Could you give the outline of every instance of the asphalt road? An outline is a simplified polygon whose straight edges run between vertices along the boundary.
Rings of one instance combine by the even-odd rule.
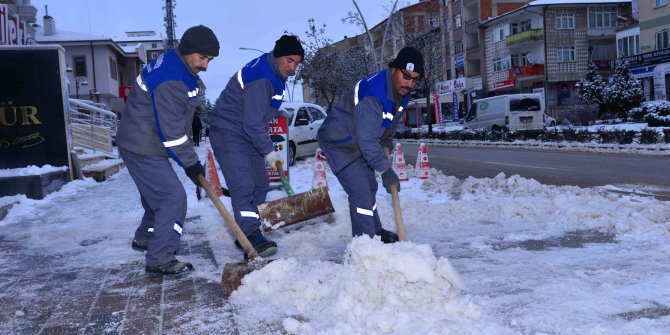
[[[611,154],[587,152],[550,151],[503,148],[492,148],[452,147],[437,145],[426,145],[431,166],[446,174],[460,178],[474,177],[479,178],[491,178],[502,172],[509,176],[516,174],[526,178],[532,178],[544,184],[557,185],[573,185],[583,187],[590,187],[610,185],[618,187],[621,191],[645,195],[651,195],[661,200],[670,200],[670,157],[623,154]],[[419,144],[405,143],[403,149],[406,161],[411,165],[415,162]]]

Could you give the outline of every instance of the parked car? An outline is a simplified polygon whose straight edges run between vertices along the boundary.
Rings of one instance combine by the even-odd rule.
[[[464,129],[488,129],[494,131],[498,131],[540,130],[544,128],[544,114],[545,110],[543,100],[539,94],[509,94],[475,100],[471,106],[462,123]]]
[[[546,127],[555,127],[557,123],[556,124],[556,119],[546,114],[544,114],[545,126]]]
[[[288,155],[289,165],[294,165],[297,158],[309,156],[313,156],[319,146],[316,140],[317,132],[327,115],[324,108],[315,104],[303,102],[283,102],[278,111],[287,113],[287,120],[289,127],[288,133],[289,133]]]

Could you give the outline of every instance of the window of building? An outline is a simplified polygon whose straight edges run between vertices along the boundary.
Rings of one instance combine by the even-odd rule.
[[[111,57],[109,57],[109,61],[111,78],[115,80],[118,80],[118,71],[117,64],[115,59]]]
[[[625,57],[640,54],[639,41],[639,35],[632,35],[630,36],[624,37],[617,40],[618,53],[619,57]]]
[[[507,70],[511,68],[511,60],[510,55],[502,57],[493,59],[493,68],[494,72],[502,71]]]
[[[75,77],[87,77],[86,58],[85,56],[74,56],[73,59],[74,69],[74,73]]]
[[[589,8],[589,28],[615,28],[617,23],[617,6],[593,6]]]
[[[529,64],[527,57],[528,53],[522,53],[520,54],[515,54],[511,55],[511,67],[518,67],[530,65]]]
[[[656,41],[655,50],[660,50],[665,49],[669,47],[669,32],[668,28],[658,32],[656,32]]]
[[[157,43],[152,43],[151,46],[152,49],[156,49],[157,47]]]
[[[497,27],[493,29],[492,34],[493,42],[497,42],[507,39],[505,38],[509,35],[510,29],[510,25],[506,25],[504,26]]]
[[[662,6],[667,5],[667,0],[654,0],[654,8],[656,8]]]
[[[437,17],[432,17],[429,19],[429,23],[431,28],[435,28],[439,27],[439,18]]]
[[[565,10],[557,12],[556,17],[556,29],[574,29],[575,27],[575,16],[574,12],[573,12]]]
[[[562,46],[557,48],[557,61],[560,62],[568,62],[575,61],[575,47],[573,46]]]
[[[160,55],[160,52],[158,51],[148,51],[147,53],[148,57],[148,61],[150,61],[156,58]]]
[[[462,40],[458,40],[454,42],[454,53],[456,54],[463,53],[463,44]]]
[[[454,24],[454,28],[458,28],[462,26],[462,18],[461,14],[456,14],[455,16],[454,14],[453,20]]]

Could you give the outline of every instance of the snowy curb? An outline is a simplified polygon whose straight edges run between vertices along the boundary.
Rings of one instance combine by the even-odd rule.
[[[527,141],[503,142],[469,141],[451,141],[424,139],[419,140],[409,139],[398,139],[402,143],[416,143],[414,144],[424,143],[434,145],[465,147],[499,147],[516,148],[534,150],[547,150],[570,151],[588,152],[617,153],[663,156],[670,156],[670,144],[630,145],[610,144],[588,143],[577,143],[563,142],[557,143],[549,142]]]

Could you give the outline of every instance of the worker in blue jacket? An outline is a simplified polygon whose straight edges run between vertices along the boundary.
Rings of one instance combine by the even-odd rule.
[[[184,274],[193,270],[192,264],[179,261],[175,258],[183,231],[187,205],[186,193],[169,160],[171,158],[184,169],[187,176],[198,186],[198,175],[204,174],[204,169],[187,135],[191,130],[195,111],[201,97],[199,71],[206,71],[210,61],[219,54],[219,43],[213,31],[205,26],[200,25],[186,29],[177,48],[161,54],[143,69],[131,89],[116,138],[120,154],[139,192],[144,213],[140,226],[136,230],[132,246],[135,250],[146,251],[146,272],[152,274]]]
[[[374,171],[381,172],[383,185],[389,193],[393,184],[399,192],[400,186],[398,177],[392,169],[390,161],[383,149],[392,150],[396,127],[400,120],[402,111],[409,99],[409,94],[424,74],[424,63],[422,54],[415,48],[405,46],[387,68],[361,80],[353,88],[346,92],[328,114],[317,134],[317,139],[330,167],[348,196],[350,214],[353,236],[367,235],[371,237],[378,235],[384,243],[392,243],[398,241],[398,235],[382,228],[376,204],[377,182]]]
[[[276,41],[273,52],[263,54],[249,62],[231,78],[220,95],[210,116],[210,131],[211,145],[229,190],[235,219],[259,256],[265,257],[277,253],[277,244],[265,238],[260,229],[260,219],[257,206],[264,202],[269,188],[269,178],[266,167],[266,163],[273,169],[278,161],[283,164],[281,157],[274,149],[273,143],[268,133],[269,123],[278,113],[285,91],[285,81],[293,74],[304,57],[304,49],[296,36],[284,35]]]

